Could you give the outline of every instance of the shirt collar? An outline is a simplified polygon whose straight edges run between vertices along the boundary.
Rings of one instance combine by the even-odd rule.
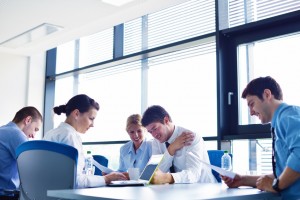
[[[275,111],[273,116],[272,119],[271,123],[271,127],[275,127],[275,124],[278,116],[281,111],[289,105],[285,103],[281,103]]]
[[[174,142],[178,135],[178,128],[175,124],[174,126],[174,130],[171,136],[168,141],[165,142],[168,142],[170,145],[173,141]]]

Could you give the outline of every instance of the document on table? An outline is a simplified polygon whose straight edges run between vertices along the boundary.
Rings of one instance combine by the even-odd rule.
[[[103,172],[108,174],[112,172],[113,172],[113,170],[100,164],[96,161],[93,159],[93,163],[97,168]]]
[[[232,179],[234,178],[236,174],[234,172],[228,171],[216,166],[212,165],[209,164],[201,160],[200,160],[201,162],[210,168],[214,170],[220,174],[220,175],[232,178]]]

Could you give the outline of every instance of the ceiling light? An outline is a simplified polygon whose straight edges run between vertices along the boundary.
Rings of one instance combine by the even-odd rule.
[[[16,36],[5,41],[1,43],[0,42],[0,46],[8,47],[12,48],[16,48],[28,43],[32,42],[38,39],[46,36],[53,33],[63,29],[62,27],[50,24],[44,23],[27,31]]]
[[[126,4],[134,0],[101,0],[105,3],[110,4],[114,6],[121,6]]]

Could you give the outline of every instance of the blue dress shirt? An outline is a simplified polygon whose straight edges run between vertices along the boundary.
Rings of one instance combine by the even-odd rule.
[[[145,138],[143,142],[136,152],[135,153],[134,146],[134,145],[132,141],[130,141],[123,145],[120,149],[120,158],[119,160],[120,162],[118,171],[123,172],[127,172],[128,168],[139,168],[140,172],[141,173],[145,167],[149,160],[152,154],[152,140],[148,140]]]
[[[276,169],[276,174],[278,178],[285,168],[288,167],[297,172],[300,173],[300,107],[288,105],[283,102],[277,109],[274,114],[271,124],[275,129],[276,140],[275,141],[275,147]],[[287,188],[282,191],[282,197],[289,200],[296,199],[300,199],[300,178]]]
[[[23,143],[27,141],[28,141],[28,139],[24,133],[15,123],[11,122],[8,123],[8,124],[0,127],[0,189],[15,189],[19,188],[20,181],[19,180],[19,176],[17,168],[17,163],[15,153],[18,146]]]

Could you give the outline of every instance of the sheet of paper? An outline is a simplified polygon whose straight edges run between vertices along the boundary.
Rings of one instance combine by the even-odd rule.
[[[233,179],[234,178],[236,174],[234,172],[228,171],[216,166],[212,165],[209,164],[201,160],[200,160],[201,162],[210,168],[214,170],[223,176],[225,176],[229,177]]]
[[[93,163],[97,168],[103,172],[108,174],[109,173],[113,172],[113,170],[100,164],[96,161],[93,159]]]

